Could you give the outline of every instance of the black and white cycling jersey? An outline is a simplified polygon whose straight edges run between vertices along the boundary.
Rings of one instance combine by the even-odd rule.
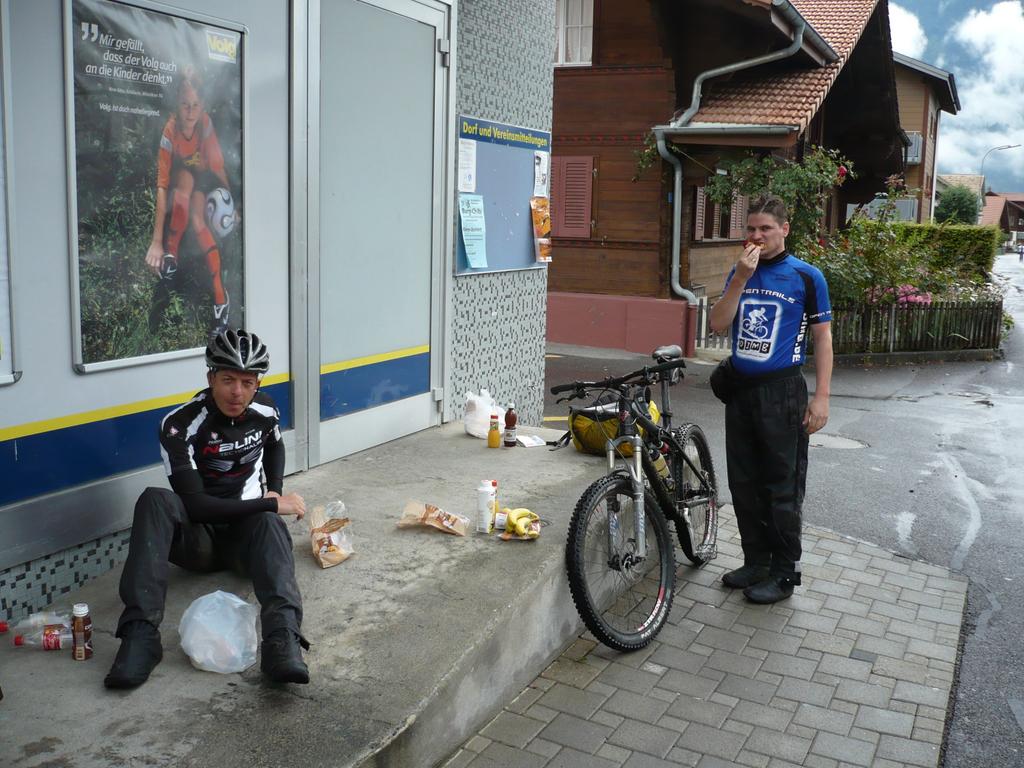
[[[197,522],[225,522],[256,512],[277,510],[277,499],[263,497],[267,491],[282,492],[285,455],[279,427],[279,414],[270,396],[259,391],[241,417],[229,418],[218,409],[210,390],[206,389],[198,393],[189,401],[169,413],[162,421],[159,436],[163,461],[172,489],[182,497],[190,517]]]

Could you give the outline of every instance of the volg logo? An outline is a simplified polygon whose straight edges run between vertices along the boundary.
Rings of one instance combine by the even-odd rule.
[[[219,33],[207,29],[206,34],[209,59],[231,63],[235,63],[237,59],[238,40],[238,36],[228,33]]]

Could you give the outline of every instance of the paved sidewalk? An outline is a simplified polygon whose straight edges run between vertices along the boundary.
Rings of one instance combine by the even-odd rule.
[[[817,768],[937,766],[955,671],[968,580],[941,567],[902,558],[869,544],[848,540],[828,531],[804,528],[804,584],[791,599],[772,606],[754,606],[720,584],[721,574],[742,563],[732,508],[724,508],[719,557],[700,571],[682,565],[670,622],[647,649],[627,656],[598,645],[585,633],[446,763],[446,768],[534,767],[649,768],[668,766],[783,768],[800,765]]]

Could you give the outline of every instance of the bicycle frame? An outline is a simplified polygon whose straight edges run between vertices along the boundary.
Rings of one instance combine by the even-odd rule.
[[[655,425],[638,412],[638,402],[620,390],[619,412],[628,414],[633,418],[622,421],[622,433],[618,438],[606,440],[606,455],[609,474],[615,471],[617,461],[621,459],[631,481],[634,506],[637,556],[642,558],[646,552],[645,499],[644,480],[645,475],[665,514],[691,528],[689,511],[691,507],[706,503],[713,495],[707,477],[694,463],[671,431],[672,417],[669,376],[660,381],[663,407],[662,414],[663,426]],[[675,457],[680,458],[699,481],[704,495],[696,500],[676,500],[646,453],[645,440],[635,430],[636,421],[643,422],[650,442],[660,444],[668,442]],[[609,525],[609,552],[615,552],[614,530]],[[629,443],[633,454],[628,458],[622,455],[620,447]]]
[[[645,452],[644,439],[637,434],[633,423],[624,421],[622,435],[614,440],[609,439],[606,443],[606,454],[609,473],[614,472],[617,458],[621,457],[619,447],[629,442],[632,448],[631,461],[622,457],[631,480],[635,519],[636,545],[637,553],[646,553],[646,527],[644,523],[645,507],[645,491],[643,481]],[[665,375],[660,381],[663,407],[662,416],[665,427],[656,428],[659,437],[662,429],[670,430],[672,413],[669,388],[673,377]],[[634,402],[620,391],[619,404],[619,414],[624,412],[636,415],[633,411]],[[613,533],[609,525],[609,552],[614,551]],[[658,479],[660,488],[655,491],[667,495],[667,491]],[[691,461],[691,469],[695,470]]]

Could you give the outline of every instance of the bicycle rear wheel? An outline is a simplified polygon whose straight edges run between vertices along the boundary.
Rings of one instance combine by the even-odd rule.
[[[696,424],[688,423],[673,431],[686,455],[697,469],[697,473],[681,458],[675,458],[676,499],[683,504],[676,518],[677,535],[684,554],[694,565],[700,566],[717,556],[718,509],[717,504],[717,484],[710,449],[704,433]]]
[[[600,642],[616,650],[629,651],[640,649],[650,643],[667,620],[673,597],[675,574],[674,554],[667,523],[656,499],[649,489],[645,489],[645,552],[638,552],[636,546],[636,519],[631,482],[627,475],[617,473],[602,478],[589,487],[581,497],[571,518],[566,549],[566,565],[570,590],[579,614],[588,628]]]

